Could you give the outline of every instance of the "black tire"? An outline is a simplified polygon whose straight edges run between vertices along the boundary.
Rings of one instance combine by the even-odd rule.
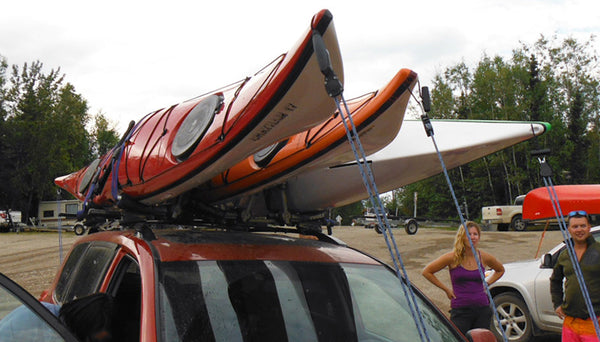
[[[374,227],[375,231],[379,234],[382,234],[382,230],[380,226],[378,225],[380,224],[378,224],[374,225]]]
[[[514,216],[511,221],[511,228],[515,230],[516,231],[522,231],[526,230],[527,226],[527,224],[524,220],[523,222],[522,215],[520,214],[518,214]]]
[[[506,333],[508,340],[512,342],[525,342],[530,340],[533,335],[533,324],[530,312],[526,305],[519,295],[512,293],[502,293],[494,297],[494,301],[501,324]],[[498,323],[493,315],[490,329],[496,336],[498,340],[503,340],[502,334],[498,327]]]
[[[509,224],[504,224],[504,223],[502,224],[498,224],[497,226],[497,230],[500,231],[508,231],[509,227]]]
[[[73,229],[75,233],[75,234],[79,236],[84,234],[85,232],[85,227],[83,225],[79,224],[76,224]]]
[[[405,228],[405,230],[407,234],[412,235],[416,234],[418,230],[418,222],[414,219],[409,219],[407,223],[406,221]]]

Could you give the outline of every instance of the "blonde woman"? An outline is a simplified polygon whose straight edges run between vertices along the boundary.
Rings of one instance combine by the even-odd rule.
[[[492,312],[487,294],[481,278],[476,259],[474,255],[467,236],[467,230],[477,253],[481,263],[480,267],[484,272],[487,267],[495,271],[487,280],[488,285],[498,280],[504,274],[504,267],[494,256],[478,249],[481,233],[481,227],[475,222],[468,220],[465,224],[468,230],[461,225],[456,233],[453,250],[439,257],[424,268],[421,274],[433,284],[443,290],[451,301],[450,319],[464,335],[469,329],[480,328],[489,328],[491,322]],[[448,266],[452,285],[452,289],[438,279],[434,274]]]

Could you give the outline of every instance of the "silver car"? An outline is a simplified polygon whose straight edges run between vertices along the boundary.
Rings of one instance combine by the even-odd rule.
[[[504,264],[505,272],[503,276],[489,288],[493,297],[502,326],[507,332],[508,340],[516,342],[529,341],[532,336],[553,334],[561,332],[562,322],[555,313],[551,299],[549,279],[551,275],[559,254],[565,247],[565,243],[560,243],[539,259],[509,263]],[[596,240],[600,240],[600,226],[592,228],[591,232]],[[490,329],[498,336],[502,336],[494,319]]]

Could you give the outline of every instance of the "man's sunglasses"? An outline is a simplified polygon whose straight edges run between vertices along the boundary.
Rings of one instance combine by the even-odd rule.
[[[586,217],[588,216],[587,212],[582,210],[577,210],[579,211],[571,211],[568,215],[568,217]]]

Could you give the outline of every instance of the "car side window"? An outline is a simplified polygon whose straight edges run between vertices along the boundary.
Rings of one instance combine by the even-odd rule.
[[[140,322],[141,310],[141,277],[138,263],[131,256],[126,256],[121,260],[111,281],[108,288],[108,293],[114,296],[114,310],[115,312],[114,321],[120,323],[113,326],[112,336],[114,341],[128,342],[139,341]]]
[[[56,286],[55,293],[58,302],[64,302],[65,292],[68,286],[69,281],[74,270],[82,255],[90,243],[84,243],[74,247],[66,260]]]
[[[91,243],[80,258],[75,268],[71,273],[68,288],[61,297],[57,297],[61,303],[70,301],[77,298],[92,294],[98,291],[108,268],[112,261],[117,251],[117,244],[102,242],[104,243]]]

